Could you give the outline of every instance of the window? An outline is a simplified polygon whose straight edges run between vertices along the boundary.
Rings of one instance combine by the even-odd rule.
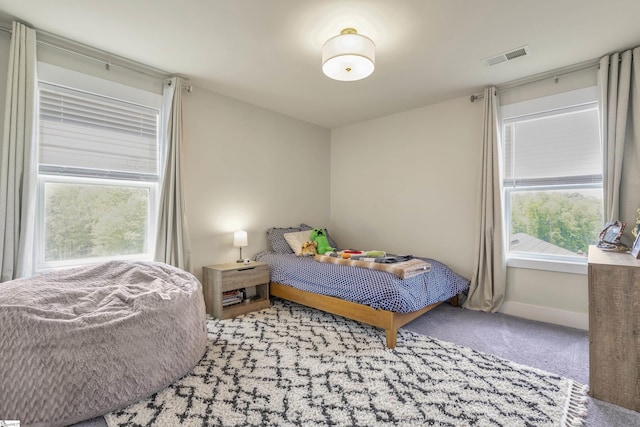
[[[508,258],[585,263],[588,246],[596,243],[603,224],[602,166],[598,119],[598,111],[595,87],[579,90],[502,107],[503,128],[504,192]]]
[[[158,190],[160,146],[158,138],[160,94],[156,105],[145,105],[92,92],[41,81],[39,85],[38,225],[36,240],[36,270],[123,258],[151,259],[154,251],[155,223],[157,210],[156,195]],[[110,92],[121,93],[124,86],[118,84],[118,89]],[[102,81],[99,86],[117,84]],[[139,89],[130,88],[133,93]]]

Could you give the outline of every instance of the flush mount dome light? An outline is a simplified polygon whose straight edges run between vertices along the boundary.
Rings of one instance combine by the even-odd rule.
[[[375,45],[373,41],[365,36],[358,34],[356,30],[352,28],[346,28],[341,31],[340,35],[335,36],[326,41],[323,47],[322,53],[323,73],[333,79],[343,81],[353,81],[363,79],[371,75],[375,67]]]

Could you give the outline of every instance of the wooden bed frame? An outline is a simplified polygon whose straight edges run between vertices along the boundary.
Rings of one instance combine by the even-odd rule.
[[[397,339],[397,332],[399,328],[439,305],[445,301],[434,303],[414,312],[406,313],[398,313],[385,310],[374,309],[369,306],[348,301],[333,297],[300,290],[290,286],[270,281],[270,295],[324,311],[384,329],[386,334],[386,344],[388,348],[395,348]],[[453,305],[457,305],[457,295],[448,301]]]

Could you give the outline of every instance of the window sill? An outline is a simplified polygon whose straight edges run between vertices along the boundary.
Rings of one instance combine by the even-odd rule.
[[[587,275],[588,271],[586,260],[585,258],[584,262],[576,261],[568,261],[548,260],[534,259],[522,257],[516,257],[512,256],[507,259],[507,267],[541,270],[566,273]]]

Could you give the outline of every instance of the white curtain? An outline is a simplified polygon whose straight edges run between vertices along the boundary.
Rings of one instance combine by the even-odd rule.
[[[480,218],[475,270],[471,282],[468,296],[463,306],[469,309],[496,312],[500,307],[504,299],[506,284],[506,265],[504,247],[502,190],[501,153],[497,107],[498,102],[496,88],[485,88],[484,95],[484,119],[483,142],[480,190],[481,198],[477,217]]]
[[[163,129],[166,136],[166,149],[160,199],[156,245],[155,260],[163,262],[188,271],[191,269],[191,247],[187,229],[185,197],[181,175],[182,159],[181,151],[183,142],[182,127],[182,90],[183,82],[181,78],[172,78],[165,88],[163,96],[165,103],[163,111],[169,113],[163,115]]]
[[[638,86],[638,79],[640,71],[640,48],[630,50],[603,57],[600,62],[598,77],[601,134],[603,154],[603,186],[605,221],[619,220],[629,223],[622,241],[629,245],[634,241],[630,234],[637,216],[636,210],[640,207],[640,94]]]
[[[36,38],[35,31],[20,23],[13,22],[7,84],[4,124],[0,166],[0,283],[32,274],[33,246],[33,236],[35,224],[35,210],[37,170],[36,128],[35,124],[36,104]]]

